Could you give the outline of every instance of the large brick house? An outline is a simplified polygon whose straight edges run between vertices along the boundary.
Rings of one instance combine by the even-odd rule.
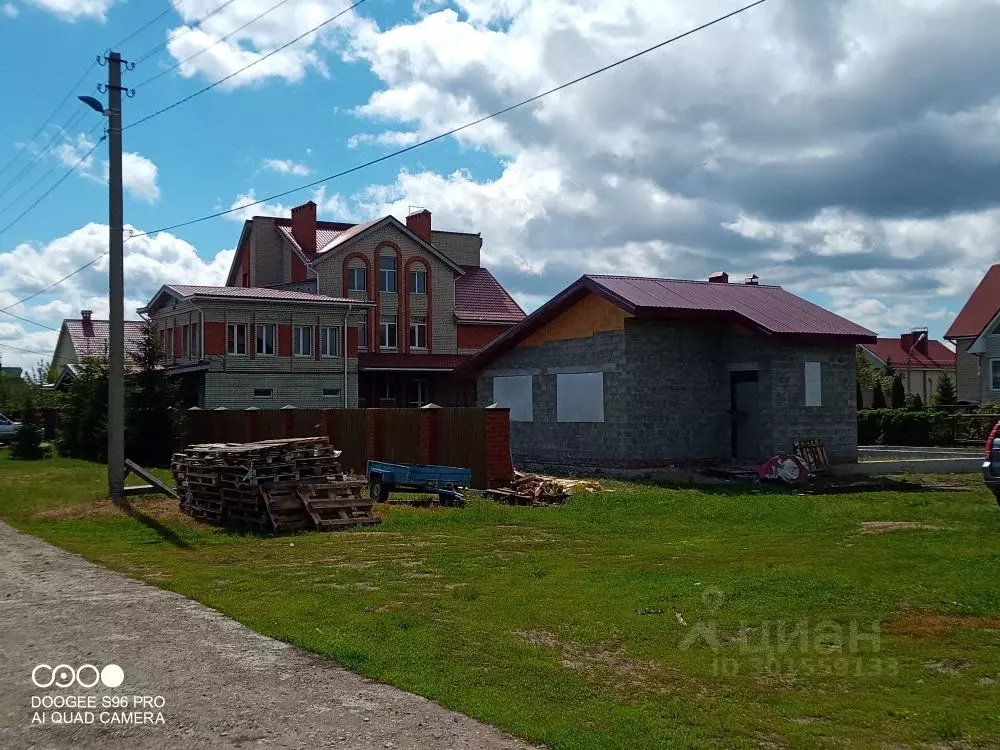
[[[795,439],[822,439],[832,459],[849,462],[857,459],[855,345],[875,342],[876,334],[775,286],[729,283],[726,274],[715,274],[712,282],[612,276],[584,276],[471,359],[462,372],[477,379],[478,403],[511,409],[511,449],[516,465],[570,468],[651,469],[694,460],[744,459],[753,461],[791,451]]]
[[[451,377],[453,370],[524,317],[524,312],[480,262],[481,235],[433,230],[430,211],[420,210],[407,217],[405,224],[390,215],[361,224],[319,221],[312,201],[292,209],[291,218],[257,216],[245,222],[225,287],[164,286],[145,309],[163,337],[171,371],[185,377],[187,400],[204,408],[363,406],[471,405],[475,395],[467,382]]]
[[[945,338],[955,344],[957,357],[956,372],[956,394],[959,401],[976,403],[1000,401],[1000,263],[990,267],[945,334]]]

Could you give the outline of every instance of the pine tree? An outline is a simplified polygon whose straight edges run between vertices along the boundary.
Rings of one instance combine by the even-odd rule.
[[[906,396],[906,409],[913,411],[918,411],[923,410],[924,406],[921,396],[915,393],[913,393]]]
[[[168,466],[180,436],[179,414],[177,409],[178,391],[176,383],[163,371],[161,349],[149,326],[144,326],[138,349],[130,361],[134,370],[128,378],[126,388],[126,453],[129,458],[145,466]]]
[[[892,378],[896,375],[896,371],[891,359],[892,358],[887,358],[884,365],[883,372],[886,378]]]
[[[891,400],[893,409],[901,409],[906,408],[906,393],[901,376],[897,374],[893,377],[891,391]]]
[[[957,400],[954,383],[948,373],[943,373],[938,380],[931,398],[931,402],[932,406],[937,407],[954,405]]]
[[[886,401],[881,381],[882,380],[878,379],[874,382],[873,389],[872,409],[882,409],[886,408]]]
[[[70,386],[61,413],[60,426],[59,452],[63,455],[94,461],[106,461],[107,451],[108,362],[104,357],[87,357],[79,363],[77,377]]]

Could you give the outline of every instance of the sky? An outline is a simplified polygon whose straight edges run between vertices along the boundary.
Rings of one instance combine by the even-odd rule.
[[[125,242],[126,312],[131,317],[164,283],[223,284],[244,219],[255,214],[286,215],[292,206],[315,199],[322,220],[361,221],[418,206],[431,210],[435,229],[483,233],[483,261],[529,312],[585,272],[698,279],[723,269],[736,281],[753,272],[888,337],[921,325],[940,338],[988,267],[1000,257],[1000,58],[994,52],[1000,0],[768,0],[766,4],[511,113],[352,174],[190,226],[136,237]],[[729,0],[368,0],[278,53],[268,54],[349,7],[345,0],[287,0],[251,24],[277,0],[0,0],[0,72],[5,98],[0,131],[0,193],[0,308],[36,292],[107,251],[105,121],[68,94],[94,94],[108,72],[94,61],[111,47],[137,65],[122,76],[135,95],[124,100],[125,225],[138,235],[288,191],[384,155],[566,82],[738,8]],[[107,264],[104,259],[10,312],[54,329],[84,308],[107,315]],[[30,366],[51,356],[58,333],[0,313],[0,356],[4,365]],[[80,166],[21,219],[17,218],[76,163]],[[251,67],[188,101],[180,100],[252,63]]]

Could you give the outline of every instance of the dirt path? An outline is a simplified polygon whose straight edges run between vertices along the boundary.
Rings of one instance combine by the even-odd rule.
[[[117,575],[0,523],[0,748],[189,748],[193,747],[344,748],[529,748],[495,729],[409,693],[365,679],[321,657],[254,633],[231,619],[183,597]],[[32,683],[31,672],[38,664],[79,666],[86,663],[101,669],[109,663],[121,666],[125,682],[115,690],[105,686],[40,689]],[[53,725],[50,708],[45,725],[33,725],[32,695],[93,697],[92,723]],[[137,709],[103,708],[103,699],[162,695],[163,707],[140,707],[140,719],[164,722],[131,727],[111,722]],[[80,674],[86,685],[96,679],[96,671],[84,669]],[[44,685],[52,676],[43,669],[35,677]],[[77,710],[61,709],[58,713],[74,715]],[[86,722],[88,709],[78,711]]]

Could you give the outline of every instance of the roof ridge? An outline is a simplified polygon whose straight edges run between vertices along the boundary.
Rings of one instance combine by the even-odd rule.
[[[785,289],[779,285],[761,284],[729,283],[730,282],[712,282],[707,280],[693,279],[686,279],[666,277],[654,277],[620,274],[596,274],[588,273],[583,276],[594,279],[616,279],[646,281],[660,281],[667,282],[706,285],[710,284],[714,286],[739,288],[752,287],[774,289]]]

